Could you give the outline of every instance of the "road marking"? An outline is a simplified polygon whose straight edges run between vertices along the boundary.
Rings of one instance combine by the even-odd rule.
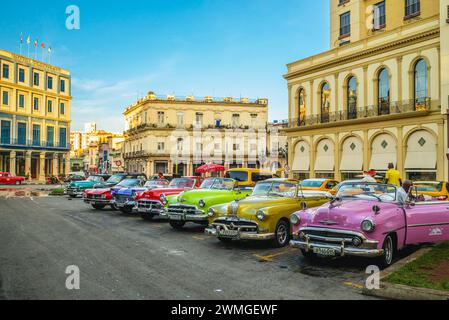
[[[357,289],[363,289],[364,287],[363,285],[351,282],[344,282],[343,284],[346,286],[351,287]]]
[[[199,241],[203,241],[207,239],[206,237],[193,236],[192,238]]]
[[[288,249],[272,254],[264,256],[257,254],[252,255],[261,260],[265,262],[269,262],[273,261],[274,258],[285,255],[291,252],[296,251],[298,250],[294,248],[288,248]]]

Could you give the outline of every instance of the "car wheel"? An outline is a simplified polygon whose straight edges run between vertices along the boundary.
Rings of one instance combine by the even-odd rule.
[[[290,237],[290,227],[289,225],[286,221],[282,220],[277,224],[276,229],[274,243],[276,247],[284,247],[289,243]]]
[[[186,222],[180,221],[174,221],[170,220],[169,223],[172,228],[176,230],[180,230],[184,227],[185,223]]]
[[[118,211],[118,207],[114,204],[112,206],[111,204],[111,209],[114,211]]]
[[[20,181],[16,181],[16,185],[20,185],[22,183]]]
[[[124,208],[120,208],[120,211],[125,214],[131,214],[133,210],[131,207],[122,207]]]
[[[97,204],[92,204],[92,207],[97,210],[101,210],[105,208],[105,205]]]
[[[388,235],[385,239],[383,246],[384,253],[383,254],[380,258],[380,259],[379,263],[382,268],[386,268],[392,265],[395,259],[396,245],[392,235]]]
[[[70,198],[76,198],[78,196],[74,195],[69,195]]]

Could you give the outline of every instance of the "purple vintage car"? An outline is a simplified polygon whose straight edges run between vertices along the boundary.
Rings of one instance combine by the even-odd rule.
[[[317,255],[333,257],[340,256],[352,256],[375,257],[379,259],[378,263],[383,267],[387,267],[393,263],[397,252],[406,246],[427,243],[436,243],[449,240],[449,202],[415,202],[411,195],[405,201],[405,191],[402,197],[398,187],[390,185],[358,182],[353,182],[342,187],[333,201],[318,208],[304,210],[291,215],[294,239],[290,242],[292,246],[300,248],[304,256],[313,257]]]

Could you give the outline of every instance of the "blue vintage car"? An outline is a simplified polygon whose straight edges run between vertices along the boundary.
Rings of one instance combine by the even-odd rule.
[[[138,193],[146,191],[150,189],[159,188],[166,188],[169,184],[169,180],[150,180],[145,183],[141,180],[134,179],[124,180],[124,181],[112,189],[112,193],[115,202],[115,206],[122,212],[127,214],[132,213],[137,204],[135,200]],[[126,186],[122,185],[125,181]]]

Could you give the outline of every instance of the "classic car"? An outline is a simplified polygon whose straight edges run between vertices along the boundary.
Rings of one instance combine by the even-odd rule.
[[[114,197],[115,193],[116,193],[123,188],[127,188],[138,187],[142,186],[143,180],[139,179],[125,179],[120,182],[112,188],[99,188],[89,189],[85,190],[83,197],[85,203],[92,205],[93,208],[100,210],[108,206],[115,210],[118,209],[115,202]]]
[[[291,216],[294,238],[291,242],[292,246],[300,248],[304,256],[313,257],[317,255],[334,257],[343,256],[351,256],[374,257],[378,259],[378,265],[386,267],[393,263],[398,251],[409,245],[418,245],[424,243],[436,243],[449,240],[449,202],[438,201],[420,202],[412,202],[410,195],[408,201],[402,202],[398,196],[399,188],[392,185],[357,182],[343,186],[331,202],[318,208],[299,211]]]
[[[19,185],[21,184],[26,180],[25,177],[17,176],[13,176],[8,172],[0,172],[0,184],[5,184],[12,185],[10,184]]]
[[[199,189],[192,190],[181,193],[176,199],[176,203],[169,204],[167,210],[166,214],[169,220],[169,224],[175,229],[182,229],[187,222],[192,222],[206,227],[211,223],[213,218],[207,214],[210,207],[215,205],[227,203],[247,197],[252,193],[251,189],[240,189],[236,180],[225,178],[209,178],[204,181]]]
[[[338,181],[331,179],[306,179],[301,182],[302,189],[305,190],[328,191],[327,192],[331,191],[334,187],[338,185]]]
[[[329,191],[330,194],[334,196],[336,195],[341,187],[345,185],[352,184],[358,182],[362,182],[362,180],[360,179],[355,179],[353,180],[346,180],[338,184],[333,188]]]
[[[238,181],[240,187],[254,187],[258,181],[262,181],[273,178],[275,176],[271,172],[263,171],[259,169],[251,168],[236,168],[228,170],[225,174],[225,177]]]
[[[64,179],[64,183],[66,183],[68,184],[75,181],[82,181],[86,180],[86,176],[85,176],[84,172],[70,172]]]
[[[168,187],[164,188],[151,189],[137,195],[135,199],[137,203],[137,209],[143,219],[147,220],[151,220],[155,217],[160,215],[166,212],[166,206],[168,203],[168,197],[180,194],[181,192],[200,187],[202,179],[201,177],[185,177],[181,178],[176,178],[171,181]]]
[[[113,192],[113,195],[116,207],[122,212],[127,214],[132,213],[137,204],[136,199],[139,194],[148,190],[159,188],[166,188],[170,183],[166,180],[150,180],[145,183],[141,180],[140,185],[129,186],[125,187]]]
[[[252,195],[246,199],[238,200],[228,204],[211,207],[207,212],[210,217],[216,218],[212,224],[205,230],[206,234],[217,236],[219,240],[225,242],[235,240],[272,240],[276,247],[282,247],[287,246],[291,237],[290,215],[302,208],[319,206],[329,201],[330,195],[324,192],[310,191],[303,191],[298,181],[289,179],[270,179],[258,183],[254,189]]]
[[[420,182],[414,182],[414,190],[418,195],[431,196],[432,200],[443,201],[447,201],[449,198],[449,187],[447,182],[439,182],[424,181]]]
[[[94,187],[100,189],[111,188],[117,185],[123,181],[123,180],[130,179],[137,179],[146,181],[147,179],[146,175],[142,173],[119,173],[112,175],[107,181],[96,184]]]
[[[73,181],[68,184],[66,188],[66,192],[69,196],[70,197],[74,198],[83,195],[85,190],[93,188],[96,184],[103,182],[109,179],[111,175],[103,174],[99,174],[97,175],[93,175],[89,176],[86,180],[82,181]]]

